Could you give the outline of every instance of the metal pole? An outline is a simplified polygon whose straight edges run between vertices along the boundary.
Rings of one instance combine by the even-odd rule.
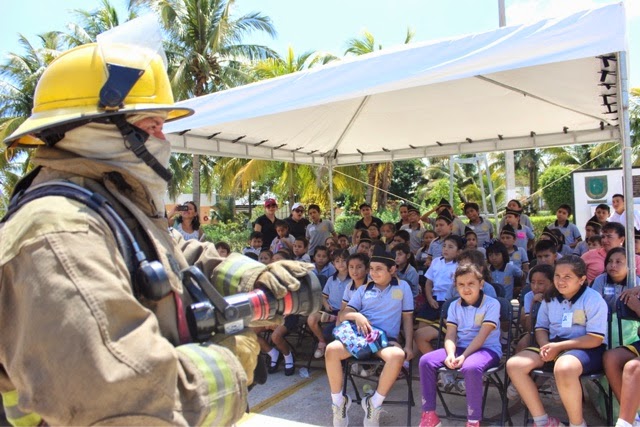
[[[452,207],[453,205],[454,207],[454,185],[453,181],[454,177],[453,156],[449,156],[449,161],[450,181],[449,201]]]
[[[516,198],[515,185],[516,187],[515,178],[515,170],[514,151],[512,150],[505,151],[506,192],[507,200],[510,200]],[[499,27],[503,27],[506,26],[505,0],[498,0],[499,18]]]
[[[498,236],[499,234],[499,222],[497,216],[497,210],[491,177],[491,175],[488,163],[487,156],[483,155],[485,165],[485,169],[487,176],[489,189],[491,200],[492,205],[494,222],[495,230],[495,235]]]
[[[474,157],[476,164],[475,162],[477,169],[478,167],[478,173],[480,184],[482,196],[482,208],[484,213],[488,213],[486,202],[486,196],[484,183],[482,173],[482,166],[480,162],[481,156],[476,156]]]
[[[330,201],[331,221],[334,225],[335,223],[335,216],[333,187],[333,168],[332,159],[330,155],[329,157],[329,185]]]
[[[627,53],[623,51],[617,54],[618,73],[617,74],[617,91],[619,127],[623,157],[624,190],[626,227],[625,242],[629,273],[627,276],[627,287],[635,287],[635,274],[636,264],[635,260],[634,213],[634,201],[632,169],[633,165],[631,156],[632,152],[630,137],[629,106],[627,69]]]

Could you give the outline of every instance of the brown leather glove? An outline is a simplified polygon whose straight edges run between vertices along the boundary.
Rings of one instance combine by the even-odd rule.
[[[268,265],[265,271],[258,276],[255,286],[263,286],[270,291],[279,299],[283,298],[289,291],[297,291],[300,286],[300,278],[305,276],[314,269],[313,264],[305,263],[297,261],[284,260],[282,261],[277,261]]]
[[[260,349],[255,332],[246,328],[243,332],[233,335],[215,334],[212,341],[216,344],[225,347],[235,354],[244,369],[248,380],[247,385],[251,385],[253,382],[254,373],[258,360]]]

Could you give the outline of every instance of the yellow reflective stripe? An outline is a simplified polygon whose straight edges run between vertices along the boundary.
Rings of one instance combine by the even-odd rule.
[[[636,357],[640,356],[640,354],[638,354],[638,350],[632,345],[626,345],[622,347],[625,348],[634,353]]]
[[[5,393],[2,393],[3,403],[5,410],[7,420],[14,426],[32,426],[40,424],[42,417],[35,413],[24,413],[18,408],[19,396],[17,390],[13,390]]]
[[[182,345],[178,349],[191,359],[205,378],[209,389],[210,411],[202,425],[228,425],[230,420],[222,419],[225,414],[232,415],[232,411],[226,411],[226,408],[230,408],[234,403],[236,392],[238,387],[232,376],[233,374],[232,370],[220,355],[212,351],[206,351],[206,347],[202,347],[196,344]]]
[[[263,268],[264,266],[257,261],[252,260],[245,257],[239,256],[232,260],[225,261],[214,273],[214,285],[218,291],[226,295],[237,291],[243,275],[246,271],[255,268]]]

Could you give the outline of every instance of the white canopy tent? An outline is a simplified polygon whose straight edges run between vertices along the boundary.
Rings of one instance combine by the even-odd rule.
[[[174,151],[212,155],[285,161],[329,167],[427,157],[614,141],[624,144],[625,167],[630,166],[627,83],[625,10],[619,3],[527,25],[512,26],[451,39],[411,44],[339,61],[320,67],[192,99],[178,104],[196,110],[193,116],[164,126]],[[632,211],[631,173],[625,179],[627,210]]]

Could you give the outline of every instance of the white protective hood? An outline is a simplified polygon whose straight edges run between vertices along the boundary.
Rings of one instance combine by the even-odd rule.
[[[334,166],[439,156],[620,140],[616,99],[619,72],[616,52],[626,51],[625,11],[622,4],[613,4],[560,18],[544,20],[533,24],[500,28],[492,31],[449,39],[405,45],[335,62],[327,65],[181,102],[176,105],[196,110],[193,116],[165,125],[173,151],[223,156],[277,160],[299,163]]]

